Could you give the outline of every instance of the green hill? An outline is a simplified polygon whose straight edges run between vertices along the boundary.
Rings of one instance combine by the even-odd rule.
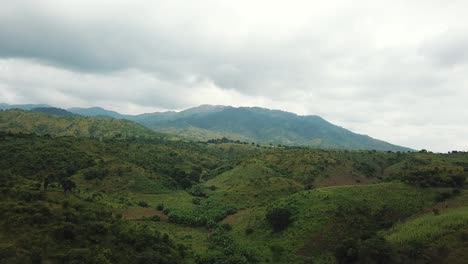
[[[164,135],[153,131],[143,126],[127,120],[121,120],[105,118],[87,117],[65,116],[50,115],[44,113],[19,110],[6,110],[0,112],[0,131],[5,131],[15,133],[35,133],[40,135],[63,136],[88,137],[101,137],[105,138],[114,137],[134,137],[157,138]]]
[[[398,152],[326,150],[286,146],[276,147],[224,140],[205,142],[194,142],[164,137],[143,126],[127,120],[108,118],[59,116],[20,110],[7,110],[0,113],[0,263],[163,263],[236,263],[464,263],[466,245],[468,193],[465,186],[468,173],[468,153],[462,152],[439,154],[424,152]],[[213,108],[207,112],[223,112],[225,108]]]
[[[300,116],[292,113],[276,110],[272,110],[256,107],[239,107],[202,105],[179,112],[169,112],[151,113],[133,116],[120,114],[100,108],[79,109],[73,108],[69,111],[82,115],[107,116],[132,120],[159,131],[165,132],[169,131],[193,140],[205,140],[209,137],[226,137],[233,140],[242,140],[264,144],[278,144],[296,146],[306,146],[324,149],[367,149],[399,151],[407,151],[411,149],[398,146],[363,135],[357,134],[328,122],[319,116]]]

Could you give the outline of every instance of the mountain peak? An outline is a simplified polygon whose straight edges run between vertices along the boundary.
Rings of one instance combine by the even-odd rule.
[[[289,112],[258,107],[237,107],[205,104],[178,112],[159,112],[136,115],[125,115],[99,107],[83,108],[71,108],[67,110],[73,113],[84,116],[110,117],[118,119],[127,119],[137,122],[155,130],[177,134],[193,140],[204,140],[209,135],[226,135],[226,137],[265,144],[277,144],[329,149],[356,149],[406,151],[411,149],[394,145],[371,137],[354,133],[349,130],[335,125],[316,115],[308,115],[304,116]]]

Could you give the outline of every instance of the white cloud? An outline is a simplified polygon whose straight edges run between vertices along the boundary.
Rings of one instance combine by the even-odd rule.
[[[468,148],[464,135],[468,127],[462,123],[468,116],[464,101],[468,96],[468,55],[466,47],[468,40],[466,11],[468,3],[462,0],[403,1],[339,0],[320,2],[295,0],[291,1],[210,0],[190,2],[180,0],[150,1],[87,1],[20,0],[3,2],[0,14],[0,100],[9,103],[46,103],[64,107],[97,105],[128,113],[181,109],[201,104],[255,105],[292,111],[302,114],[318,114],[333,122],[374,137],[415,148],[426,148],[438,151]]]

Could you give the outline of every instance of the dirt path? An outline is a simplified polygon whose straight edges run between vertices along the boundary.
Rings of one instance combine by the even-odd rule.
[[[168,221],[168,217],[161,212],[154,208],[134,207],[128,207],[121,212],[123,219],[128,220],[140,219],[153,216],[156,215],[160,216],[161,221],[165,222]]]

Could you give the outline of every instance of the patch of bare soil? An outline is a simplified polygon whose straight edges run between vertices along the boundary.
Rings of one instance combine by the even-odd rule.
[[[156,215],[160,216],[161,221],[167,221],[168,217],[161,212],[154,208],[134,207],[128,207],[121,212],[123,219],[127,220],[140,219],[153,216]]]

